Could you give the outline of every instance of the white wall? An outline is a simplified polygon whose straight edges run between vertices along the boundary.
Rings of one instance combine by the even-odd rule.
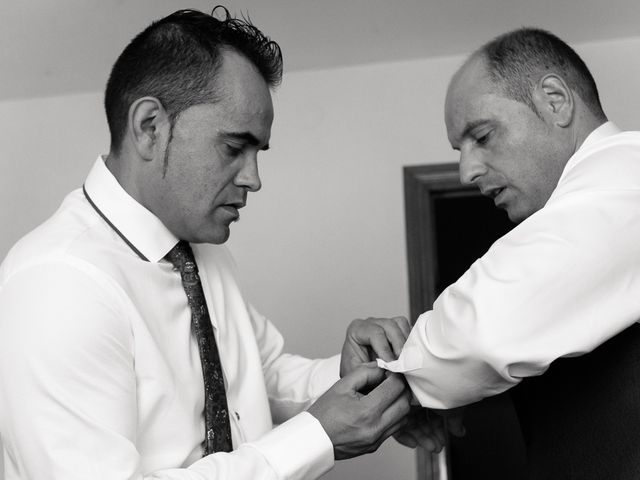
[[[93,93],[79,95],[43,98],[5,102],[0,103],[0,258],[4,258],[11,245],[19,238],[53,213],[66,193],[81,185],[90,167],[99,154],[107,151],[109,138],[106,121],[102,112],[101,95]]]
[[[338,352],[347,323],[356,316],[408,314],[407,276],[405,254],[402,169],[404,165],[455,161],[456,156],[447,143],[442,114],[446,84],[463,57],[450,57],[288,74],[275,97],[276,117],[270,151],[264,154],[260,163],[264,186],[261,192],[251,195],[241,222],[234,226],[230,244],[240,268],[248,298],[280,327],[291,351],[320,357]],[[91,94],[0,103],[0,258],[17,238],[51,214],[67,191],[80,185],[96,156],[106,151],[108,140],[99,94]],[[582,45],[577,48],[590,66],[599,85],[606,112],[623,128],[640,130],[640,37],[631,39]],[[377,454],[339,463],[326,480],[415,480],[414,453],[389,442]]]
[[[230,244],[238,260],[250,299],[280,326],[292,350],[313,355],[330,355],[341,343],[348,320],[357,316],[408,314],[408,302],[402,174],[403,165],[457,161],[457,157],[448,144],[443,119],[444,94],[450,77],[462,61],[463,57],[443,58],[288,74],[276,97],[276,116],[271,148],[261,163],[264,189],[252,197],[240,224],[235,226]],[[640,38],[582,46],[579,50],[598,81],[605,110],[622,128],[640,129],[640,61]],[[390,442],[382,450],[382,454],[339,463],[327,479],[414,479],[414,456]]]

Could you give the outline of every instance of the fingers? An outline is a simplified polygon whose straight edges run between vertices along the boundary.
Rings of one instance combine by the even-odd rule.
[[[400,354],[408,336],[408,332],[401,327],[401,321],[406,321],[408,323],[404,317],[395,317],[387,321],[383,321],[381,325],[385,332],[387,338],[393,349],[394,356],[391,360],[397,359]]]
[[[456,416],[447,417],[446,422],[447,430],[453,435],[457,437],[462,437],[467,433],[463,424],[463,419],[462,415],[454,415]]]
[[[408,414],[410,410],[409,401],[409,393],[405,390],[386,408],[382,412],[379,417],[380,421],[380,425],[384,430],[383,437],[385,438],[397,432],[408,424],[409,420]]]
[[[448,432],[457,437],[463,437],[467,433],[463,424],[464,414],[465,407],[458,407],[453,409],[441,410],[431,409],[431,412],[435,413],[444,420],[444,423]]]
[[[399,356],[411,330],[408,320],[404,317],[394,317],[390,319],[371,319],[374,323],[384,330],[385,336],[392,348],[394,354],[393,358],[388,360],[384,358],[382,359],[386,361],[394,360]]]
[[[409,321],[406,317],[400,316],[396,317],[395,316],[392,320],[396,323],[403,333],[405,340],[406,342],[406,340],[410,334],[412,327]]]
[[[366,332],[367,336],[359,340],[369,343],[369,345],[377,357],[382,359],[385,361],[391,361],[396,359],[395,353],[384,329],[376,325],[370,325]],[[365,331],[361,332],[365,334]]]
[[[402,435],[406,431],[408,423],[407,417],[403,417],[397,422],[393,423],[386,428],[381,434],[377,443],[376,449],[385,440],[391,436],[395,436]]]
[[[437,453],[441,451],[443,447],[443,444],[437,437],[426,434],[419,428],[409,429],[405,429],[394,435],[394,438],[400,443],[410,448],[414,448],[420,446],[432,453]]]
[[[440,452],[444,446],[444,440],[437,435],[435,435],[431,432],[426,432],[424,429],[420,428],[413,432],[417,443],[422,447],[433,453]]]
[[[408,414],[410,396],[407,388],[402,376],[398,374],[388,374],[385,380],[367,394],[366,402],[370,407],[375,409],[379,412],[385,412],[390,409],[392,405],[403,397],[406,404],[406,410],[403,415]],[[379,369],[384,377],[386,370]]]
[[[387,362],[393,361],[399,356],[411,330],[410,322],[404,317],[395,317],[390,319],[376,318],[370,318],[366,320],[356,319],[350,323],[341,354],[340,371],[341,378],[345,376],[360,364],[379,358]]]
[[[406,428],[401,430],[393,435],[395,440],[399,443],[407,447],[412,448],[416,448],[419,444],[416,438],[412,435],[411,431],[406,430]]]
[[[438,451],[445,445],[446,441],[446,437],[444,423],[443,419],[440,417],[431,415],[433,416],[427,416],[427,421],[421,424],[421,431],[423,435],[429,438],[435,442],[437,451]]]
[[[426,409],[419,408],[413,411],[408,417],[408,425],[393,436],[400,443],[413,449],[418,445],[433,453],[440,452],[445,444],[445,437],[443,421],[439,416],[435,415],[428,416]]]
[[[368,391],[380,385],[385,379],[385,370],[378,368],[374,361],[360,365],[340,380],[345,387],[354,392]]]
[[[390,319],[380,318],[369,318],[366,320],[355,320],[350,328],[353,339],[360,345],[367,345],[371,347],[377,356],[385,361],[391,361],[396,359],[400,354],[408,336],[411,330],[411,326],[405,317],[395,317]]]
[[[381,414],[379,424],[383,429],[374,445],[376,450],[387,438],[393,435],[401,435],[406,432],[409,424],[409,418],[407,414],[409,411],[408,396],[403,394],[386,410]],[[411,442],[411,435],[410,432],[407,436],[407,442]]]

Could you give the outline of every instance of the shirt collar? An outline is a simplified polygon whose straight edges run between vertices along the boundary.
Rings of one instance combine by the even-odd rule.
[[[622,130],[616,126],[613,122],[607,121],[598,127],[589,134],[584,141],[576,153],[584,149],[589,148],[593,144],[603,139],[621,132]]]
[[[585,157],[584,153],[592,146],[605,139],[621,132],[622,130],[611,121],[607,121],[595,129],[588,135],[580,146],[568,161],[564,168],[558,184],[560,184],[569,171],[573,168]]]
[[[125,191],[106,166],[103,157],[98,157],[91,170],[85,182],[85,190],[91,201],[99,211],[125,239],[151,262],[159,262],[179,240],[155,215],[139,203]]]

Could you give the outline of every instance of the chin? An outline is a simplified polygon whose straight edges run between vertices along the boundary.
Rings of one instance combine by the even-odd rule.
[[[228,226],[223,227],[216,227],[210,231],[204,232],[202,230],[193,234],[191,239],[185,239],[192,243],[222,244],[228,240],[230,236],[230,230]]]
[[[515,211],[511,209],[506,209],[508,217],[511,221],[515,223],[519,223],[521,222],[530,216],[533,212],[529,212]]]
[[[223,244],[229,239],[230,235],[228,233],[225,235],[213,235],[206,238],[202,239],[200,243],[205,243],[218,245]]]
[[[508,217],[511,222],[516,223],[520,223],[520,222],[525,219],[522,216],[514,214],[507,212]]]
[[[230,235],[230,229],[227,225],[227,227],[216,229],[216,231],[206,243],[217,244],[223,244],[229,239]]]

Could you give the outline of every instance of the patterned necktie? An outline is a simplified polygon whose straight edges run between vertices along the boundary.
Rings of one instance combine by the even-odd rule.
[[[222,368],[213,330],[193,253],[189,243],[181,240],[165,257],[180,273],[183,287],[185,291],[192,314],[192,327],[195,333],[198,345],[204,378],[205,404],[205,415],[206,437],[204,443],[204,456],[217,452],[230,452],[232,448],[230,424]]]

